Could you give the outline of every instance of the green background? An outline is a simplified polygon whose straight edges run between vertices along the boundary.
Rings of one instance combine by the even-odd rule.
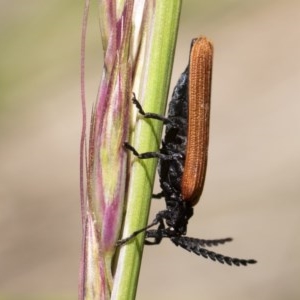
[[[265,299],[299,299],[300,254],[300,187],[299,183],[300,167],[300,108],[299,93],[300,71],[300,2],[295,0],[279,1],[186,1],[183,4],[172,82],[172,87],[186,65],[191,38],[205,34],[214,42],[215,50],[213,80],[210,146],[207,177],[203,196],[190,223],[188,234],[193,237],[212,238],[233,236],[234,242],[214,249],[218,252],[236,257],[255,258],[259,264],[245,268],[228,267],[205,260],[176,247],[167,240],[157,247],[147,247],[144,252],[137,299]],[[79,145],[81,120],[79,78],[81,24],[83,1],[15,1],[0,0],[0,225],[0,299],[76,299],[81,236],[79,202]],[[94,101],[101,76],[102,58],[96,3],[93,1],[88,32],[87,51],[87,93],[89,105]],[[162,201],[154,201],[150,218],[165,205]]]

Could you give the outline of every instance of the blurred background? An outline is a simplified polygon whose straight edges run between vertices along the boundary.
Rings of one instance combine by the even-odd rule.
[[[172,87],[187,63],[190,40],[202,34],[210,38],[215,45],[210,145],[206,184],[202,198],[189,225],[189,236],[205,238],[234,237],[234,242],[214,249],[218,252],[235,257],[258,259],[258,265],[236,268],[214,263],[175,247],[167,239],[159,247],[145,247],[137,299],[262,299],[300,299],[300,293],[300,186],[299,182],[300,168],[300,103],[299,99],[300,73],[300,2],[296,0],[257,0],[251,1],[225,0],[208,1],[190,0],[183,3],[172,82]],[[0,299],[76,299],[81,237],[79,199],[79,145],[81,121],[79,79],[80,39],[83,1],[42,1],[0,0],[0,190]],[[102,66],[102,57],[96,3],[92,3],[87,45],[87,94],[90,105],[96,97]],[[152,206],[152,216],[165,205],[157,201]]]

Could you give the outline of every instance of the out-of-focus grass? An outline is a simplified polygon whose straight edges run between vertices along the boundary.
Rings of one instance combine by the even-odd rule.
[[[72,1],[65,1],[58,5],[58,1],[53,1],[47,5],[41,2],[36,5],[31,5],[27,2],[20,2],[17,5],[14,1],[3,6],[1,10],[1,56],[0,60],[1,72],[1,105],[12,105],[11,97],[15,95],[24,94],[22,90],[29,91],[36,90],[43,87],[39,86],[53,80],[55,76],[60,76],[69,74],[71,67],[74,71],[75,66],[71,64],[70,56],[74,58],[79,54],[72,50],[74,47],[68,41],[75,32],[71,27],[77,27],[79,30],[78,21],[75,17],[79,7],[75,5],[70,5]],[[66,14],[66,9],[60,6],[65,6],[68,2],[70,14]],[[28,100],[34,101],[34,97]]]
[[[0,295],[0,300],[38,300],[74,300],[74,297],[72,296],[47,296],[43,295],[39,296],[21,295],[16,296],[4,295]]]
[[[1,92],[0,105],[0,109],[2,112],[19,105],[25,106],[34,105],[34,101],[43,101],[46,97],[43,99],[38,98],[39,92],[45,92],[58,89],[75,80],[79,81],[79,59],[81,20],[83,1],[53,1],[43,2],[25,1],[18,1],[3,1],[6,3],[1,4],[0,21],[0,43],[1,47],[0,66],[0,88]],[[99,45],[99,37],[95,36],[98,24],[94,22],[93,30],[90,31],[89,42],[89,49],[100,50],[90,45]],[[96,22],[95,17],[98,13],[94,10],[92,14]],[[94,57],[96,53],[88,53]],[[101,51],[98,55],[101,61]]]

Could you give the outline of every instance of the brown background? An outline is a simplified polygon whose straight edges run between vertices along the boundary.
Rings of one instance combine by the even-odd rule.
[[[300,2],[296,0],[274,1],[194,1],[184,1],[174,67],[172,87],[185,66],[191,38],[204,34],[214,41],[215,49],[212,101],[211,132],[208,171],[204,193],[189,227],[189,236],[208,238],[233,236],[235,242],[215,249],[221,253],[239,257],[256,258],[260,263],[246,268],[233,268],[210,262],[175,247],[167,240],[159,247],[145,248],[137,299],[284,299],[300,299],[300,241],[299,237],[300,213],[300,167],[300,119],[299,83],[300,79]],[[78,150],[80,130],[79,65],[79,51],[82,1],[51,1],[47,2],[2,0],[0,14],[0,78],[1,82],[0,115],[0,238],[0,299],[76,299],[80,243],[80,229],[78,171]],[[102,52],[99,38],[97,14],[94,3],[88,42],[88,96],[91,103],[95,99],[101,71]],[[162,208],[164,203],[154,202],[152,214]]]

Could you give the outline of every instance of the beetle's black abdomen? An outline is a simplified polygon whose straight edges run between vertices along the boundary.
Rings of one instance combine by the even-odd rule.
[[[172,95],[172,98],[169,105],[168,118],[170,122],[166,124],[165,135],[160,152],[167,155],[177,154],[176,159],[164,160],[160,158],[158,165],[158,169],[160,180],[160,184],[166,198],[167,204],[169,199],[177,199],[177,201],[181,199],[181,180],[183,172],[183,168],[185,159],[185,151],[187,139],[187,125],[188,103],[188,68],[181,74],[181,75],[176,85]]]

